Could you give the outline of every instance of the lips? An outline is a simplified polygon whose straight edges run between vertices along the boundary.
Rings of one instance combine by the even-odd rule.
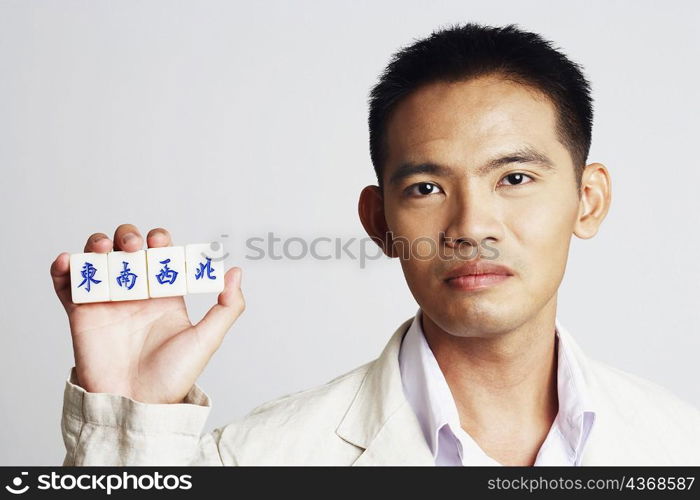
[[[445,277],[445,283],[453,289],[464,292],[476,292],[484,290],[503,282],[513,276],[513,272],[506,266],[484,261],[471,261],[463,264],[452,269]]]
[[[448,281],[456,278],[465,277],[486,275],[507,276],[512,276],[513,272],[506,266],[482,260],[473,261],[467,262],[454,268],[445,276],[445,280]]]

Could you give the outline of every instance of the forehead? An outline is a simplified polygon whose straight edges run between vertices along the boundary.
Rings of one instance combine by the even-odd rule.
[[[459,82],[438,82],[427,84],[408,95],[396,106],[387,125],[387,173],[403,162],[432,160],[444,163],[479,163],[507,149],[528,145],[554,157],[559,156],[563,149],[557,138],[555,107],[549,99],[535,89],[495,76],[486,76]]]

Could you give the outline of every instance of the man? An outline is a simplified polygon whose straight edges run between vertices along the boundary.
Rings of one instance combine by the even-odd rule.
[[[76,363],[66,384],[62,424],[67,465],[128,464],[318,464],[341,465],[400,464],[451,465],[700,465],[700,412],[657,385],[589,359],[556,317],[557,291],[564,274],[571,236],[592,238],[609,210],[612,181],[601,163],[586,164],[591,139],[592,109],[589,86],[580,68],[539,36],[511,26],[498,28],[469,24],[448,28],[397,52],[370,95],[370,151],[379,184],[362,190],[358,211],[364,227],[387,254],[400,260],[408,286],[421,308],[397,328],[379,358],[321,386],[262,405],[244,418],[202,436],[210,401],[194,382],[244,307],[240,268],[229,269],[218,302],[197,325],[190,324],[182,298],[76,305],[70,301],[67,253],[59,254],[51,268],[55,288],[69,316]],[[137,250],[144,243],[136,226],[121,225],[112,240],[99,232],[89,238],[84,251]],[[147,233],[148,247],[171,245],[170,233],[160,228]]]

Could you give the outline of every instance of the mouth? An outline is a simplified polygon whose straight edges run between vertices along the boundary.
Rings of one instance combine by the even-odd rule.
[[[504,282],[513,276],[514,273],[507,267],[502,265],[483,261],[475,261],[463,264],[451,270],[446,276],[444,280],[447,285],[454,289],[464,291],[474,291],[487,289]]]

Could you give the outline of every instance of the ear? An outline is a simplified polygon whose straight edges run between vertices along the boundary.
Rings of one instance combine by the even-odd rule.
[[[592,163],[586,166],[582,174],[580,192],[579,212],[577,218],[574,228],[574,234],[581,239],[587,239],[593,237],[597,233],[599,228],[608,212],[611,202],[611,178],[605,166],[599,163]]]
[[[383,194],[381,190],[378,186],[371,185],[365,187],[361,192],[358,204],[358,211],[361,222],[366,232],[388,257],[396,257],[393,247],[393,240],[385,218]]]

